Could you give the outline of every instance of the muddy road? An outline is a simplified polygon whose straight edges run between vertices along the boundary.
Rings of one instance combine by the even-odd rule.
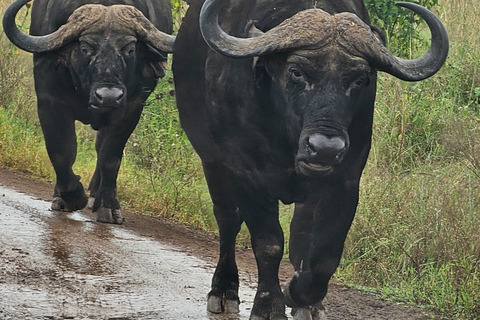
[[[234,316],[219,316],[206,313],[206,299],[217,255],[217,243],[214,236],[158,218],[146,217],[124,210],[126,220],[123,226],[95,223],[94,215],[87,210],[70,213],[53,212],[49,210],[52,185],[29,179],[16,173],[0,169],[0,320],[59,319],[115,319],[119,320],[194,319],[247,319],[251,308],[256,285],[255,264],[252,253],[248,250],[238,250],[238,261],[241,272],[241,314]],[[325,304],[329,320],[423,320],[430,319],[423,310],[390,303],[342,286],[332,284]],[[280,277],[283,284],[292,276],[292,271],[287,261],[281,265]]]

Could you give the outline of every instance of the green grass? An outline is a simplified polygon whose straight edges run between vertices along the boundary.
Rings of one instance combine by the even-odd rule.
[[[480,161],[480,38],[478,18],[480,9],[475,0],[442,0],[437,12],[446,25],[450,35],[451,49],[447,63],[436,76],[418,83],[406,83],[385,74],[380,75],[375,115],[373,145],[361,183],[361,195],[356,217],[346,242],[343,259],[335,277],[349,284],[394,300],[409,302],[439,311],[449,319],[467,320],[480,319]],[[167,217],[211,232],[216,229],[209,197],[198,158],[180,127],[173,97],[172,74],[168,73],[148,100],[140,123],[126,146],[118,180],[118,189],[123,207],[145,214]],[[36,115],[31,75],[31,57],[13,48],[1,34],[0,39],[0,166],[22,170],[42,179],[53,181],[54,175],[43,145],[43,140]],[[79,150],[75,169],[87,186],[95,166],[94,133],[89,127],[78,124]],[[280,219],[288,240],[288,226],[292,213],[292,206],[281,206]],[[249,246],[248,232],[244,228],[239,237],[239,246]],[[174,8],[177,24],[186,8],[178,2]]]
[[[210,208],[207,188],[204,183],[203,175],[198,157],[191,146],[185,134],[180,128],[178,116],[175,106],[172,76],[170,72],[160,83],[155,93],[147,101],[143,115],[137,128],[125,148],[124,158],[121,175],[119,180],[123,182],[121,197],[128,202],[128,206],[153,214],[157,214],[175,219],[208,230],[215,229]],[[134,190],[133,194],[142,196],[131,197],[130,193]]]

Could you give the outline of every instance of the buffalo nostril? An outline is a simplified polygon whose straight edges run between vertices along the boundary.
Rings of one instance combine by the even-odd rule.
[[[343,155],[346,148],[346,142],[344,138],[337,136],[329,137],[322,134],[314,134],[305,138],[307,151],[311,157],[315,157],[319,161],[330,163],[339,161]]]
[[[309,155],[315,156],[317,152],[317,151],[314,145],[311,144],[309,139],[308,136],[305,140],[305,148]]]
[[[104,104],[108,106],[113,106],[117,104],[123,97],[124,96],[124,92],[122,89],[114,87],[110,88],[106,87],[100,87],[95,90],[95,94],[98,99]]]

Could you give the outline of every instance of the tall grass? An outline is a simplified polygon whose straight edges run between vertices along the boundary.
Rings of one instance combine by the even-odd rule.
[[[2,32],[0,36],[0,165],[20,170],[32,171],[39,177],[48,177],[51,173],[47,166],[48,158],[43,150],[43,140],[41,136],[41,131],[36,124],[36,112],[33,107],[35,103],[31,73],[32,65],[30,56],[22,52],[11,45]],[[3,0],[0,4],[0,9],[3,13],[7,3]],[[24,17],[28,12],[24,11],[20,16]]]
[[[153,214],[165,216],[209,230],[214,228],[209,202],[208,192],[203,180],[202,170],[197,156],[180,126],[177,112],[175,106],[173,81],[171,72],[168,72],[166,78],[160,82],[155,93],[148,99],[140,122],[134,133],[127,144],[124,155],[124,164],[120,178],[123,184],[124,191],[119,195],[127,201],[128,206]]]
[[[451,319],[480,319],[480,162],[480,25],[477,18],[480,14],[477,0],[442,0],[436,10],[449,31],[451,46],[450,56],[441,71],[430,79],[417,83],[406,83],[387,75],[380,75],[374,126],[373,146],[361,183],[361,196],[356,218],[347,239],[343,260],[335,276],[349,284],[374,290],[383,296],[423,305],[438,310]],[[118,180],[118,190],[123,206],[147,214],[169,217],[210,231],[215,229],[210,202],[199,160],[179,126],[173,92],[172,76],[169,72],[148,100],[140,123],[126,146]],[[24,170],[44,179],[54,181],[54,174],[43,146],[43,140],[36,116],[31,77],[31,57],[13,48],[1,33],[0,43],[0,166]],[[79,151],[75,168],[86,185],[93,172],[95,163],[94,132],[88,127],[78,124]],[[185,10],[183,2],[173,1],[177,27]],[[286,232],[291,215],[290,207],[282,207],[280,218]],[[244,230],[240,238],[242,245],[248,244],[248,235]],[[1,7],[10,1],[0,0]]]
[[[336,277],[356,285],[378,289],[383,295],[433,307],[451,319],[480,319],[480,187],[480,107],[479,103],[480,83],[480,36],[478,32],[480,8],[475,0],[462,1],[443,1],[438,12],[448,29],[451,42],[450,55],[444,68],[433,78],[419,83],[402,83],[388,76],[381,76],[376,109],[372,152],[362,179],[361,198],[357,214],[346,244],[343,261]]]

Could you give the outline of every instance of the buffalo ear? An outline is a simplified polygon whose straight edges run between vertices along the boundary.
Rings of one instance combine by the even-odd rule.
[[[261,87],[261,86],[265,85],[269,78],[266,68],[264,59],[261,57],[254,57],[253,60],[252,67],[254,74],[254,81],[257,87]]]
[[[155,79],[161,78],[165,76],[165,70],[167,58],[165,54],[157,50],[150,45],[146,44],[145,54],[140,65],[143,78],[157,78]]]
[[[154,78],[158,79],[159,78],[163,78],[165,75],[165,68],[162,63],[163,62],[148,62],[146,61],[143,66],[142,72],[142,76],[145,78]]]
[[[57,63],[56,67],[62,66],[64,67],[68,67],[70,64],[71,57],[70,59],[71,53],[71,46],[67,45],[60,50],[59,51],[57,55]]]
[[[252,68],[254,72],[254,82],[257,87],[260,87],[265,84],[265,82],[268,77],[264,59],[256,56],[257,57],[253,57]],[[260,36],[264,33],[259,29],[255,26],[256,20],[250,20],[247,24],[245,28],[245,34],[249,37],[253,37]]]
[[[373,25],[371,25],[370,28],[371,30],[381,43],[385,46],[386,44],[386,37],[384,32],[379,28]]]

